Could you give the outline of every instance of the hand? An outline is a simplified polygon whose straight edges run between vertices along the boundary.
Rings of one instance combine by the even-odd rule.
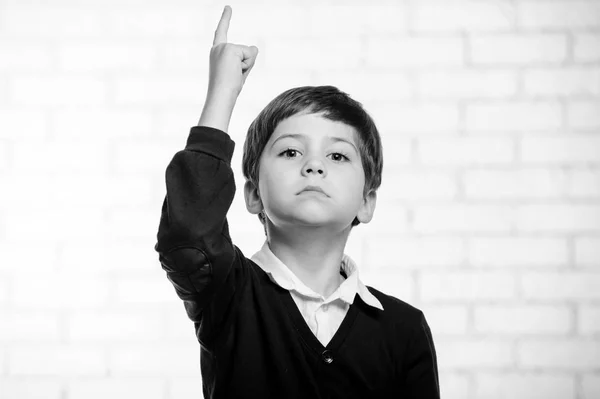
[[[227,36],[232,10],[230,6],[225,6],[222,15],[215,32],[213,43],[210,53],[210,61],[208,95],[210,97],[212,96],[233,95],[235,100],[241,91],[247,77],[254,65],[259,49],[255,46],[238,45],[227,42]]]

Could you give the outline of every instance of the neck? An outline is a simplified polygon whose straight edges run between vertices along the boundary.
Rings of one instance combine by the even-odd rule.
[[[340,269],[345,247],[350,231],[350,227],[341,231],[335,232],[325,228],[278,229],[268,221],[268,240],[269,246],[274,255],[279,259],[307,286],[324,297],[328,297],[337,289],[344,279],[340,274]]]

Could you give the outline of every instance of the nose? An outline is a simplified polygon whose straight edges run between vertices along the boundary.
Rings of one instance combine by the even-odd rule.
[[[321,160],[317,157],[312,157],[314,158],[309,159],[303,167],[302,174],[305,176],[311,174],[317,174],[322,176],[320,177],[326,177],[326,171],[325,166]]]

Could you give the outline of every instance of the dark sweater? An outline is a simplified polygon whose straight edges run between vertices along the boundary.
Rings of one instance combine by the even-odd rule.
[[[155,248],[162,266],[184,305],[188,316],[194,323],[201,350],[200,359],[204,398],[420,398],[431,399],[440,398],[436,354],[431,332],[422,311],[400,300],[368,286],[369,291],[383,304],[384,311],[366,305],[357,294],[341,325],[327,346],[323,346],[310,330],[289,292],[273,282],[261,268],[245,256],[231,241],[226,216],[234,197],[235,187],[233,172],[230,166],[234,145],[228,134],[210,127],[192,127],[185,149],[176,153],[166,170],[166,193]]]

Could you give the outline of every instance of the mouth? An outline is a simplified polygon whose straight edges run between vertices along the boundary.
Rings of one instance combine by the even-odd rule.
[[[320,187],[316,186],[306,186],[305,188],[298,193],[299,194],[307,192],[313,192],[320,193],[326,196],[328,196]]]

